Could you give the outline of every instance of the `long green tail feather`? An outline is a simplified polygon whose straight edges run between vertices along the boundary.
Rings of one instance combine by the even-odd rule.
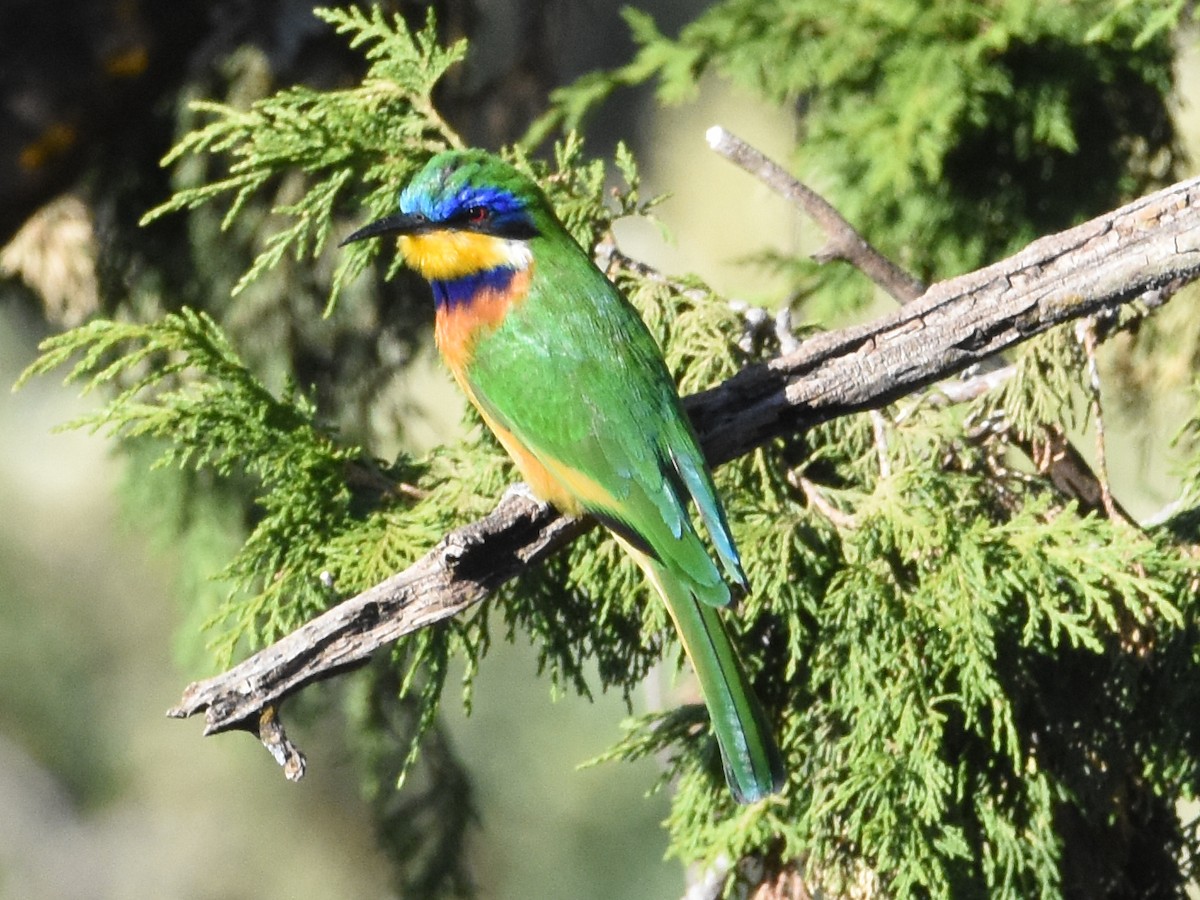
[[[722,756],[726,779],[735,799],[742,803],[753,803],[782,789],[785,779],[781,755],[766,716],[750,686],[717,609],[696,599],[687,585],[650,559],[636,554],[668,606],[685,650],[696,672]]]

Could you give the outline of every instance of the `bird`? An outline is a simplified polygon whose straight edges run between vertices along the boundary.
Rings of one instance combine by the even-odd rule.
[[[513,461],[534,494],[570,516],[589,514],[605,526],[636,562],[667,607],[705,699],[729,789],[738,803],[751,804],[781,791],[785,781],[781,753],[763,709],[753,691],[718,611],[749,591],[747,579],[708,466],[657,343],[634,308],[566,230],[538,183],[498,156],[482,150],[448,150],[434,155],[400,191],[398,211],[354,231],[341,244],[394,235],[404,263],[430,283],[435,305],[435,342],[450,373]],[[717,560],[707,550],[688,511],[692,503],[709,535]]]

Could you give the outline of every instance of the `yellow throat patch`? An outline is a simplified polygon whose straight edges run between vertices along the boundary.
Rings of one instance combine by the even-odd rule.
[[[421,234],[399,236],[399,243],[405,262],[429,281],[451,281],[502,266],[524,268],[531,259],[526,247],[510,240],[470,231],[439,230]]]

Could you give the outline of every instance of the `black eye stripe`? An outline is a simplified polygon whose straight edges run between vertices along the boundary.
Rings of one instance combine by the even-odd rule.
[[[468,227],[477,227],[487,224],[493,217],[492,211],[483,205],[475,205],[461,210],[449,217],[447,223]]]
[[[452,228],[475,231],[494,236],[513,239],[530,239],[539,233],[536,227],[525,217],[497,216],[496,210],[481,204],[459,209],[459,210],[443,220],[443,224]]]

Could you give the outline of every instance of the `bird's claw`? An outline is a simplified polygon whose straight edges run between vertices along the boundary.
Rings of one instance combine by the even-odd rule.
[[[521,481],[509,485],[505,491],[502,500],[507,500],[513,497],[517,497],[540,506],[546,505],[543,501],[535,495],[527,482]]]

